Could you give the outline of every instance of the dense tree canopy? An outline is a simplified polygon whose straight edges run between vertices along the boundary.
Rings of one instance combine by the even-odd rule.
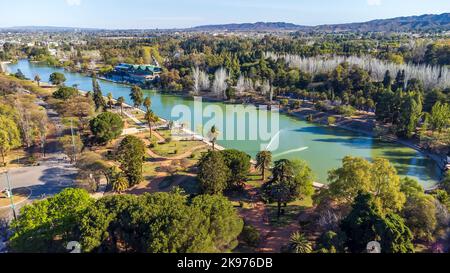
[[[228,184],[227,189],[234,189],[242,187],[249,173],[251,165],[250,161],[251,157],[247,154],[237,150],[230,149],[219,152],[222,154],[225,164],[229,168]]]
[[[157,193],[151,195],[147,194],[139,197],[126,195],[106,197],[96,202],[95,206],[91,206],[81,221],[80,227],[82,244],[85,251],[116,252],[181,253],[223,252],[235,247],[237,235],[242,231],[243,223],[229,201],[223,197],[215,196],[198,196],[189,203],[186,197],[177,193]]]
[[[13,221],[11,225],[13,234],[10,240],[10,247],[14,252],[29,253],[61,252],[65,251],[67,242],[78,239],[77,230],[79,221],[86,211],[94,202],[86,191],[77,189],[67,189],[52,197],[41,201],[37,201],[30,205],[23,207],[17,220]]]
[[[209,151],[202,156],[198,163],[198,179],[202,188],[202,192],[209,194],[221,194],[227,187],[227,183],[230,173],[230,171],[226,164],[222,154],[216,151]]]
[[[360,191],[369,192],[375,194],[374,201],[382,212],[397,212],[401,210],[405,202],[405,196],[400,190],[400,179],[395,168],[386,159],[376,158],[372,163],[362,158],[356,158],[348,156],[343,159],[343,163],[342,167],[329,172],[329,180],[330,184],[328,189],[324,191],[328,196],[345,203],[351,203]]]
[[[281,213],[281,205],[291,202],[299,198],[304,198],[313,195],[313,185],[314,177],[312,172],[308,165],[303,161],[296,160],[292,161],[283,159],[275,162],[272,171],[272,179],[263,185],[263,190],[265,198],[270,202],[276,202],[278,205],[278,217]]]
[[[100,143],[106,143],[120,136],[122,133],[124,127],[124,123],[121,117],[114,113],[109,112],[105,112],[100,114],[96,117],[90,121],[90,128],[96,140]]]
[[[54,98],[64,100],[64,101],[69,99],[78,95],[79,93],[77,89],[72,87],[60,86],[53,94],[53,96]]]
[[[118,148],[117,153],[117,160],[121,163],[120,167],[128,179],[130,187],[140,183],[143,179],[142,172],[142,167],[144,159],[145,153],[145,146],[143,142],[138,138],[134,136],[126,136],[121,142]]]
[[[198,196],[191,200],[179,193],[166,193],[146,194],[141,196],[125,195],[106,196],[97,200],[90,197],[86,191],[78,189],[67,189],[53,197],[25,206],[18,219],[12,223],[13,234],[10,241],[10,247],[13,252],[21,252],[43,253],[52,252],[66,252],[66,246],[69,241],[80,241],[82,252],[137,252],[160,253],[180,253],[225,252],[234,248],[237,244],[237,238],[243,227],[243,222],[234,207],[226,198],[219,196]]]
[[[341,227],[342,231],[346,234],[346,245],[352,253],[361,253],[366,252],[368,243],[374,241],[379,241],[381,245],[381,251],[384,253],[404,253],[415,252],[412,243],[412,235],[409,229],[404,223],[402,218],[395,214],[388,214],[384,216],[379,212],[378,208],[373,199],[372,194],[367,194],[359,193],[352,206],[352,210],[348,216],[342,220]]]
[[[63,85],[66,80],[66,78],[64,74],[57,72],[55,72],[51,74],[49,78],[49,82],[55,85]]]

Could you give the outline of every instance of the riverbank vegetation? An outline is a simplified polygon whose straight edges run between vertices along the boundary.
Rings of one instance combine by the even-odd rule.
[[[75,188],[24,207],[11,226],[10,250],[18,252],[63,252],[68,241],[80,241],[83,252],[229,252],[269,250],[302,253],[367,252],[367,243],[378,240],[384,253],[407,253],[422,249],[431,252],[438,252],[448,248],[450,195],[447,175],[439,188],[426,192],[417,181],[400,177],[389,161],[378,157],[371,162],[363,158],[345,157],[342,166],[329,172],[328,186],[319,187],[314,181],[314,174],[306,162],[286,159],[273,162],[271,152],[261,150],[254,166],[249,155],[237,150],[217,150],[215,143],[219,132],[212,126],[210,142],[189,138],[172,138],[173,124],[161,121],[151,110],[151,98],[145,98],[140,86],[130,87],[130,96],[135,108],[146,107],[145,113],[124,104],[124,98],[116,101],[105,95],[94,77],[91,92],[81,94],[76,86],[68,87],[62,74],[54,73],[48,80],[55,85],[42,87],[40,76],[32,83],[19,71],[11,76],[0,75],[0,132],[2,157],[7,158],[10,151],[19,148],[45,147],[49,127],[44,107],[56,111],[58,118],[52,122],[62,126],[53,134],[65,153],[79,170]],[[360,37],[351,36],[295,37],[265,37],[256,39],[217,36],[174,37],[169,35],[148,39],[113,40],[92,38],[84,45],[61,46],[62,54],[67,54],[68,60],[59,66],[100,75],[119,62],[146,63],[157,61],[165,68],[155,86],[185,95],[203,95],[219,100],[249,103],[256,102],[275,104],[294,114],[304,108],[329,113],[326,122],[335,127],[341,120],[330,116],[353,116],[363,113],[379,121],[376,125],[382,136],[393,134],[444,153],[448,151],[450,128],[449,88],[447,74],[448,41],[424,39],[411,44],[404,36]],[[27,49],[8,45],[1,58],[26,57],[35,60],[47,60],[48,52],[38,48]],[[101,194],[96,200],[89,195]]]
[[[450,109],[449,103],[450,73],[448,69],[450,49],[449,40],[440,36],[412,37],[405,34],[347,34],[337,35],[312,35],[308,36],[294,35],[280,37],[272,35],[252,39],[238,36],[210,36],[198,34],[179,36],[169,34],[157,36],[151,39],[136,38],[123,40],[91,37],[82,44],[62,44],[57,53],[65,58],[60,64],[71,70],[98,75],[104,75],[120,62],[138,64],[157,63],[164,68],[159,79],[145,87],[158,88],[183,95],[200,95],[219,100],[252,103],[279,104],[284,110],[295,113],[311,104],[315,110],[352,119],[354,115],[361,114],[366,123],[350,123],[347,127],[382,135],[391,134],[410,141],[416,146],[442,156],[447,154],[450,141],[449,123]],[[32,60],[39,60],[51,54],[39,45],[23,47],[4,44],[4,57],[25,56]],[[137,88],[132,97],[141,105],[143,98]],[[344,122],[336,122],[337,127]],[[330,123],[323,119],[323,124]]]

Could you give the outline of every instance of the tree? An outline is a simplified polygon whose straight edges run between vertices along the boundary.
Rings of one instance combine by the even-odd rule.
[[[77,161],[78,155],[82,152],[83,148],[83,143],[79,135],[75,134],[73,137],[70,135],[66,135],[59,138],[58,140],[64,152],[70,159],[71,163],[73,163]]]
[[[35,75],[34,79],[35,83],[36,81],[39,87],[40,85],[41,79],[39,75]]]
[[[392,84],[392,78],[389,70],[388,69],[385,73],[384,80],[383,79],[383,84],[385,88],[390,89]]]
[[[117,153],[117,161],[121,163],[120,167],[123,172],[128,179],[130,187],[139,184],[143,179],[142,172],[142,168],[144,159],[145,151],[145,146],[143,142],[138,138],[134,136],[126,136],[121,142],[118,148]]]
[[[158,116],[151,110],[147,110],[147,111],[144,118],[145,118],[149,127],[150,137],[150,141],[152,138],[152,124],[158,122],[159,120]]]
[[[329,172],[329,187],[324,194],[328,194],[331,198],[341,203],[346,204],[352,203],[355,197],[361,192],[369,192],[374,194],[375,204],[377,204],[382,213],[393,212],[397,212],[401,210],[405,201],[405,197],[400,188],[400,179],[395,168],[386,159],[378,158],[374,158],[373,164],[362,158],[356,158],[348,156],[343,159],[342,167]]]
[[[112,181],[116,179],[116,176],[111,174],[112,167],[108,162],[104,160],[100,154],[93,152],[87,151],[89,152],[84,152],[77,158],[76,166],[79,170],[78,174],[78,178],[82,181],[88,181],[88,189],[93,190],[93,193],[97,191],[100,185],[102,178],[105,178],[107,182],[107,185],[111,185]]]
[[[450,173],[448,172],[447,172],[444,177],[442,181],[441,182],[441,188],[447,192],[449,195],[450,193]]]
[[[381,158],[375,158],[370,168],[371,172],[371,182],[370,191],[375,195],[374,201],[378,206],[382,213],[393,212],[398,212],[402,209],[406,199],[405,195],[401,191],[401,186],[400,179],[394,166],[392,166],[388,160]]]
[[[243,229],[244,223],[235,209],[226,197],[218,195],[201,195],[196,197],[192,201],[192,208],[198,208],[206,217],[207,221],[204,222],[204,225],[207,229],[209,234],[213,234],[213,241],[214,247],[217,252],[222,252],[235,247],[238,245],[237,238]]]
[[[431,128],[440,132],[450,126],[450,105],[446,103],[444,104],[438,101],[432,108],[429,123],[430,121]]]
[[[96,140],[100,143],[107,143],[114,139],[115,139],[121,135],[124,127],[124,123],[121,117],[114,113],[109,112],[105,112],[100,114],[96,117],[90,121],[90,128]]]
[[[399,119],[397,133],[400,136],[404,136],[408,138],[411,138],[415,132],[419,121],[422,115],[422,106],[420,93],[409,92],[405,96],[401,98]]]
[[[212,149],[214,152],[215,148],[215,144],[219,135],[219,131],[217,129],[215,125],[214,126],[213,125],[208,133],[208,137],[212,144]]]
[[[312,248],[311,244],[305,236],[305,235],[299,232],[295,232],[291,235],[290,239],[289,246],[290,251],[294,253],[303,253],[303,254],[312,252]]]
[[[356,198],[352,206],[352,210],[348,216],[341,221],[341,230],[346,234],[346,240],[345,244],[352,253],[362,253],[366,251],[368,243],[374,241],[379,241],[381,245],[381,251],[384,253],[401,253],[414,252],[412,242],[412,236],[410,231],[405,225],[402,219],[397,214],[388,214],[384,216],[378,211],[378,207],[374,202],[371,194],[360,192]]]
[[[396,76],[395,83],[394,81],[393,89],[394,91],[403,90],[405,87],[405,70],[399,70]]]
[[[196,68],[192,68],[192,72],[193,86],[193,93],[194,95],[198,95],[200,93],[201,89],[201,72],[198,66],[194,67]]]
[[[237,237],[242,231],[243,222],[236,210],[225,197],[217,196],[197,196],[191,201],[178,191],[170,193],[164,193],[146,194],[141,196],[121,195],[103,197],[90,207],[80,221],[80,241],[85,252],[133,252],[156,253],[207,253],[228,252],[237,245]]]
[[[129,184],[127,178],[123,175],[119,175],[119,177],[112,182],[112,187],[113,191],[114,191],[120,194],[125,191],[129,188]]]
[[[222,154],[225,163],[229,170],[230,170],[228,180],[228,189],[235,189],[243,186],[243,183],[247,177],[249,173],[251,165],[250,161],[251,157],[247,154],[241,151],[230,149],[219,152]]]
[[[142,89],[138,86],[133,86],[131,89],[130,97],[134,104],[134,107],[138,108],[139,107],[142,105],[144,99],[144,95]]]
[[[371,169],[371,163],[362,158],[355,158],[347,156],[342,161],[342,167],[330,171],[328,176],[329,186],[328,193],[335,199],[341,202],[351,203],[360,191],[369,191],[371,183],[371,179],[370,175]]]
[[[53,84],[54,85],[63,85],[66,80],[66,78],[64,74],[57,72],[55,72],[51,74],[49,78],[49,82]]]
[[[71,118],[75,117],[79,119],[79,125],[80,130],[84,130],[89,124],[89,119],[93,116],[95,109],[94,103],[91,98],[83,96],[76,96],[70,98],[66,101],[60,106],[58,111],[65,117]]]
[[[227,187],[227,183],[229,175],[229,170],[225,163],[223,156],[220,152],[210,151],[202,155],[202,156],[198,163],[198,175],[197,177],[200,183],[203,193],[208,194],[221,194]]]
[[[113,96],[112,93],[108,93],[107,96],[108,101],[107,103],[109,108],[112,109],[114,104],[113,100]]]
[[[446,100],[446,96],[442,91],[441,89],[435,88],[425,94],[424,103],[424,107],[423,107],[425,112],[431,113],[432,108],[437,102],[441,102],[441,104],[444,104]]]
[[[411,230],[415,238],[420,240],[431,241],[437,225],[437,221],[436,216],[437,212],[434,197],[430,195],[425,194],[422,186],[415,180],[408,178],[404,178],[401,182],[401,190],[406,196],[406,202],[404,207],[401,212],[401,214],[406,224]]]
[[[314,178],[311,170],[307,164],[303,161],[297,160],[291,161],[286,159],[282,159],[275,162],[272,172],[272,179],[263,185],[264,197],[270,202],[277,202],[278,208],[277,216],[281,217],[281,205],[294,201],[299,198],[304,198],[313,195],[313,184]]]
[[[72,87],[61,86],[53,93],[53,97],[56,99],[64,100],[65,101],[76,96],[78,96],[79,93],[78,90]]]
[[[123,116],[123,105],[125,101],[125,98],[122,96],[118,98],[117,101],[117,105],[120,107],[121,111],[121,116]]]
[[[4,166],[6,166],[6,162],[5,159],[9,151],[16,148],[20,147],[21,143],[20,132],[18,127],[14,120],[10,117],[5,115],[0,115],[0,153],[2,157],[2,161]]]
[[[337,233],[332,231],[328,231],[326,232],[325,232],[320,236],[318,240],[318,244],[317,248],[319,253],[342,253],[345,251],[344,246],[346,240],[345,235],[341,232]]]
[[[261,171],[263,180],[264,182],[266,179],[266,169],[267,171],[270,167],[272,163],[272,153],[269,151],[260,151],[256,156],[256,168]]]
[[[78,220],[92,204],[93,200],[86,191],[79,189],[66,189],[50,198],[34,202],[22,208],[17,220],[14,220],[11,225],[11,229],[13,233],[10,239],[10,247],[13,252],[26,253],[37,253],[66,252],[66,246],[68,242],[78,240],[76,233],[78,226]]]
[[[151,108],[152,102],[150,97],[146,97],[143,103],[144,107],[146,108],[147,112],[149,112]]]
[[[212,89],[215,95],[220,98],[227,99],[225,92],[228,86],[227,87],[227,82],[226,82],[229,76],[225,68],[220,68],[215,72],[215,76],[213,84]]]
[[[95,110],[98,111],[101,109],[104,111],[106,108],[106,103],[104,98],[100,87],[96,78],[93,78],[92,80],[93,92],[93,100],[95,104]]]

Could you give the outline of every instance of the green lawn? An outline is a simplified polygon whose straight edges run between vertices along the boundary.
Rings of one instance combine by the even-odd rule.
[[[156,175],[156,169],[159,165],[156,163],[149,163],[147,162],[143,164],[143,175],[145,180],[149,180],[155,177]]]
[[[291,203],[288,203],[286,207],[282,207],[285,213],[281,215],[278,220],[277,213],[277,203],[272,203],[267,206],[269,216],[269,220],[271,225],[276,227],[280,227],[285,226],[290,224],[294,221],[297,221],[298,216],[301,211],[307,208],[312,207],[313,203],[312,198],[307,198],[304,200],[298,200]]]
[[[152,148],[152,151],[157,154],[164,157],[174,157],[185,153],[191,149],[195,147],[199,146],[203,144],[201,141],[172,141],[169,143],[161,143]]]

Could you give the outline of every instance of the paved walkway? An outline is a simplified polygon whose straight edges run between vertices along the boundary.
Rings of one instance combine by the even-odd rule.
[[[61,123],[61,117],[42,100],[38,100],[37,103],[46,109],[49,120],[49,122],[54,124],[56,130],[54,136],[47,138],[46,153],[46,158],[39,160],[37,166],[15,168],[8,171],[12,188],[14,194],[14,189],[28,188],[32,191],[29,199],[20,205],[24,205],[32,201],[56,194],[68,187],[73,186],[76,177],[77,171],[70,163],[65,155],[61,151],[58,145],[56,145],[57,139],[62,134],[64,126]],[[0,174],[0,189],[6,188],[6,174]],[[10,209],[2,209],[0,212],[0,217],[10,216]]]

